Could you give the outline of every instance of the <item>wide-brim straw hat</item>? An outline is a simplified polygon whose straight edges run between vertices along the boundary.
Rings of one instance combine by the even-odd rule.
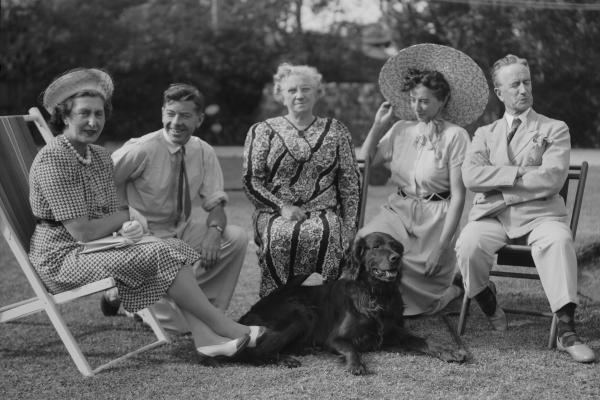
[[[51,115],[56,106],[76,93],[88,91],[95,92],[102,96],[105,101],[109,100],[112,96],[114,88],[113,81],[109,74],[100,69],[94,68],[78,68],[66,72],[54,80],[43,93],[43,106]]]
[[[448,82],[450,87],[450,100],[442,112],[441,118],[461,126],[465,126],[475,121],[483,112],[487,104],[489,95],[489,89],[484,73],[474,60],[464,53],[448,46],[427,43],[415,45],[403,49],[396,55],[388,59],[382,68],[379,77],[379,83],[382,94],[392,105],[396,116],[401,119],[410,120],[416,119],[415,115],[410,106],[409,93],[401,90],[403,80],[410,68],[440,72]]]

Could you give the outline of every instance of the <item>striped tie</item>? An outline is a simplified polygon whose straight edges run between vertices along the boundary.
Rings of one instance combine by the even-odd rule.
[[[521,121],[519,118],[515,118],[512,123],[510,131],[508,133],[508,137],[507,142],[509,145],[514,136],[517,130],[521,123]]]
[[[191,213],[191,199],[189,189],[187,176],[185,164],[185,147],[181,145],[180,151],[176,154],[179,154],[180,162],[180,166],[178,186],[177,209],[177,214],[179,220],[187,221]]]

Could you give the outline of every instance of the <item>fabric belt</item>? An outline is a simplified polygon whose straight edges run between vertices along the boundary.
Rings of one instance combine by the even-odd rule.
[[[425,196],[419,199],[427,201],[437,201],[446,200],[450,199],[451,196],[451,192],[447,191],[448,192],[435,193]],[[401,188],[398,188],[398,194],[404,197],[413,197],[414,199],[414,196],[410,196],[405,193]]]
[[[41,225],[48,225],[46,226],[56,227],[63,226],[63,224],[61,222],[49,219],[37,218],[36,219],[36,224]]]

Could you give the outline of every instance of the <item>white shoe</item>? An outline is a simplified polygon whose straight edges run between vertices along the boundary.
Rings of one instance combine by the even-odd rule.
[[[241,337],[221,344],[197,347],[196,350],[198,354],[201,358],[226,357],[232,357],[234,356],[246,347],[250,339],[249,335],[247,334]]]
[[[589,346],[584,343],[577,337],[572,345],[565,347],[562,342],[561,337],[557,337],[557,350],[566,352],[576,361],[582,363],[592,363],[595,359],[595,353]],[[571,334],[576,336],[575,332]],[[564,336],[570,336],[569,334]]]

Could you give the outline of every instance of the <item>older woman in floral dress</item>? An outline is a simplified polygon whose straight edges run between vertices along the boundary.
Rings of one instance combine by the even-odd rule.
[[[351,243],[356,232],[359,207],[359,176],[351,137],[346,127],[335,119],[318,117],[313,114],[313,108],[321,92],[321,76],[314,67],[281,64],[274,77],[274,95],[288,110],[284,116],[268,119],[252,126],[248,133],[245,146],[243,183],[248,197],[256,207],[253,217],[255,236],[262,275],[260,287],[260,297],[264,296],[297,275],[309,275],[314,272],[322,274],[325,280],[337,279],[344,252]]]

